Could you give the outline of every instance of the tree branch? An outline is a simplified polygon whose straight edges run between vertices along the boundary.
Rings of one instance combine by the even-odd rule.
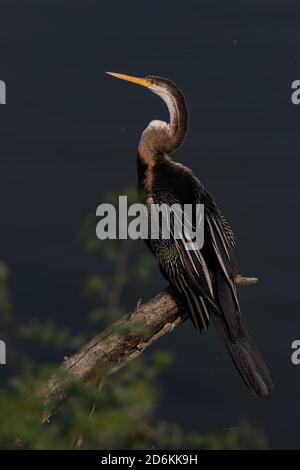
[[[72,378],[88,385],[97,385],[105,375],[110,375],[122,367],[128,362],[138,357],[151,345],[163,336],[172,331],[179,325],[186,320],[187,316],[183,302],[177,298],[172,290],[169,288],[145,303],[139,302],[134,311],[129,315],[116,322],[94,338],[73,355],[65,359],[61,367],[70,374]],[[62,386],[57,377],[52,376],[43,392],[46,410],[43,421],[47,421],[54,412],[67,397],[68,391],[67,386]],[[236,285],[241,286],[255,284],[258,280],[253,277],[245,277],[238,275],[236,279]]]

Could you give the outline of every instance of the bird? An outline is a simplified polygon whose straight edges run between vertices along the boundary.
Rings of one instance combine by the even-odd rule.
[[[106,72],[111,76],[143,87],[157,95],[166,103],[169,113],[169,122],[158,120],[152,120],[142,133],[138,146],[137,161],[138,189],[140,201],[144,202],[148,208],[153,204],[164,205],[204,204],[204,245],[191,251],[182,240],[175,239],[173,231],[168,240],[158,238],[146,240],[147,245],[158,261],[161,273],[184,303],[194,326],[200,332],[207,331],[209,324],[212,320],[220,337],[243,381],[256,396],[266,396],[273,387],[273,380],[269,370],[241,319],[241,313],[235,280],[238,273],[236,251],[236,238],[229,224],[215,201],[206,188],[194,174],[191,169],[173,159],[173,154],[181,148],[187,134],[189,125],[189,114],[185,97],[177,85],[169,79],[150,75],[143,78],[112,72]],[[190,225],[196,224],[192,219]]]

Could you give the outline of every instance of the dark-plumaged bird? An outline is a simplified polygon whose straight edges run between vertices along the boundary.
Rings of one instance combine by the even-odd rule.
[[[170,122],[155,120],[150,123],[143,132],[139,143],[137,160],[138,172],[138,185],[140,193],[144,195],[144,201],[148,207],[155,203],[160,205],[187,204],[204,204],[204,243],[201,249],[188,250],[185,243],[171,236],[169,240],[161,239],[148,239],[147,244],[158,260],[162,274],[185,302],[192,322],[199,331],[207,330],[210,319],[212,319],[221,338],[243,380],[252,392],[259,396],[267,395],[273,386],[269,371],[248,332],[242,323],[235,279],[238,272],[235,253],[235,237],[229,225],[215,202],[205,187],[193,174],[189,168],[174,161],[170,156],[182,145],[188,130],[188,111],[184,95],[173,82],[165,78],[150,76],[140,78],[109,72],[108,73],[116,77],[140,85],[160,96],[167,105],[170,115]]]

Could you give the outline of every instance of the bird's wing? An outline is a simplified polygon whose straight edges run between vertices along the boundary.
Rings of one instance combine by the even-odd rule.
[[[210,256],[215,258],[214,270],[215,290],[215,297],[222,312],[229,334],[234,341],[239,334],[240,324],[239,320],[240,316],[240,311],[235,280],[237,273],[237,268],[234,250],[235,244],[235,237],[229,225],[216,204],[204,186],[196,179],[198,200],[204,204],[205,208],[205,238],[206,248],[210,252]]]
[[[209,194],[196,178],[195,203],[204,204],[204,249],[187,249],[187,241],[192,242],[188,240],[176,239],[171,226],[171,243],[160,244],[160,249],[154,251],[159,260],[163,273],[169,280],[184,296],[188,304],[192,319],[197,329],[201,330],[208,327],[211,310],[217,315],[221,315],[224,319],[230,335],[234,340],[237,335],[239,328],[239,320],[240,313],[235,280],[236,270],[234,252],[235,239],[232,231],[219,209]],[[173,194],[160,192],[155,195],[155,203],[160,204],[164,203],[169,205],[180,204],[179,198]],[[194,218],[190,223],[195,230]]]
[[[160,205],[162,215],[161,219],[165,225],[169,224],[170,236],[170,240],[160,240],[160,243],[155,243],[152,239],[150,244],[154,253],[158,259],[163,274],[170,282],[184,297],[188,305],[192,321],[198,330],[206,329],[207,331],[211,309],[221,313],[214,298],[213,281],[210,270],[200,248],[190,249],[193,242],[189,237],[189,233],[185,232],[183,238],[177,238],[174,229],[174,223],[170,222],[169,213],[166,208],[175,205],[182,206],[176,195],[159,191],[154,196],[151,202]],[[194,221],[186,219],[185,224],[190,224],[195,230]],[[173,222],[178,215],[175,210]]]

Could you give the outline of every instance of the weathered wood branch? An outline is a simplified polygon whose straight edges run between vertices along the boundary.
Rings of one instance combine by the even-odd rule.
[[[94,338],[73,355],[65,359],[61,368],[71,374],[72,378],[88,385],[97,385],[105,375],[109,375],[121,368],[128,362],[138,357],[151,345],[163,336],[172,331],[179,325],[186,320],[187,316],[184,305],[174,294],[170,288],[143,304],[139,302],[134,311],[129,315],[116,322]],[[61,385],[57,377],[53,376],[49,381],[44,392],[46,411],[44,421],[46,421],[66,398],[68,393],[67,387]],[[255,284],[258,279],[251,277],[236,276],[236,286]]]

